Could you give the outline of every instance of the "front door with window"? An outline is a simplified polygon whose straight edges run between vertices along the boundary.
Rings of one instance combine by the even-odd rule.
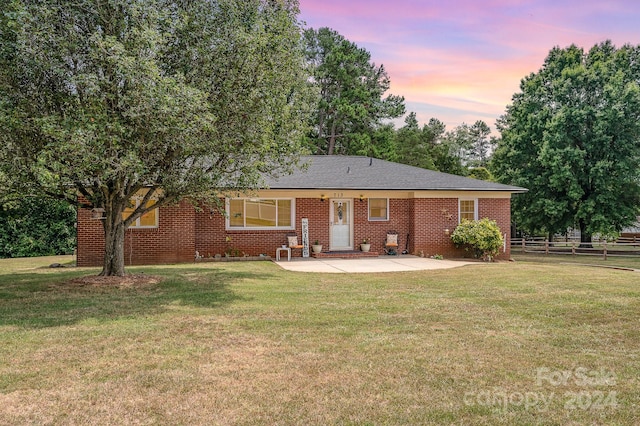
[[[353,250],[353,219],[353,204],[351,199],[332,199],[330,203],[330,250],[334,251],[341,250]]]

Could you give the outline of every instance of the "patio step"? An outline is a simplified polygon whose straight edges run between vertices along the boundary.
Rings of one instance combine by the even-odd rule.
[[[330,252],[312,253],[311,254],[312,257],[321,259],[332,258],[342,258],[349,259],[371,257],[378,257],[380,253],[371,251],[370,252],[354,251],[328,251]]]

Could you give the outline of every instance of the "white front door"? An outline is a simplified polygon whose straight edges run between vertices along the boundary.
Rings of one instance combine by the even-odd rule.
[[[330,204],[330,250],[334,251],[339,250],[353,250],[353,219],[353,203],[351,199],[331,199]]]

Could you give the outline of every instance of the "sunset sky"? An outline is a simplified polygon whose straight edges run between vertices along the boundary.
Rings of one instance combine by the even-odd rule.
[[[538,71],[551,48],[555,46],[565,47],[575,44],[587,50],[595,44],[608,39],[619,47],[627,43],[640,45],[640,1],[636,0],[437,0],[300,0],[301,18],[310,28],[330,27],[370,52],[375,65],[383,64],[391,79],[391,89],[388,93],[405,96],[407,110],[416,112],[421,125],[434,116],[444,122],[449,130],[462,123],[472,124],[477,120],[483,120],[495,131],[495,119],[503,114],[513,94],[519,91],[520,80],[530,73]],[[403,120],[398,120],[397,127],[402,125]]]

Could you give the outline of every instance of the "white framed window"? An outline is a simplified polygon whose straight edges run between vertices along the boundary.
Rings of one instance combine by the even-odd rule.
[[[389,198],[368,198],[368,217],[369,221],[385,221],[389,220]]]
[[[128,228],[157,228],[159,221],[159,209],[156,208],[149,211],[136,219]],[[122,214],[123,220],[126,220],[141,203],[143,196],[135,195],[130,201],[130,205],[126,207]],[[147,208],[153,206],[156,202],[156,200],[152,199],[146,203]]]
[[[267,199],[239,198],[237,199],[227,199],[226,206],[227,219],[226,224],[227,229],[285,229],[289,230],[294,229],[295,219],[295,199]]]
[[[477,199],[459,199],[459,215],[458,213],[459,223],[466,219],[471,221],[479,219],[478,218]]]

